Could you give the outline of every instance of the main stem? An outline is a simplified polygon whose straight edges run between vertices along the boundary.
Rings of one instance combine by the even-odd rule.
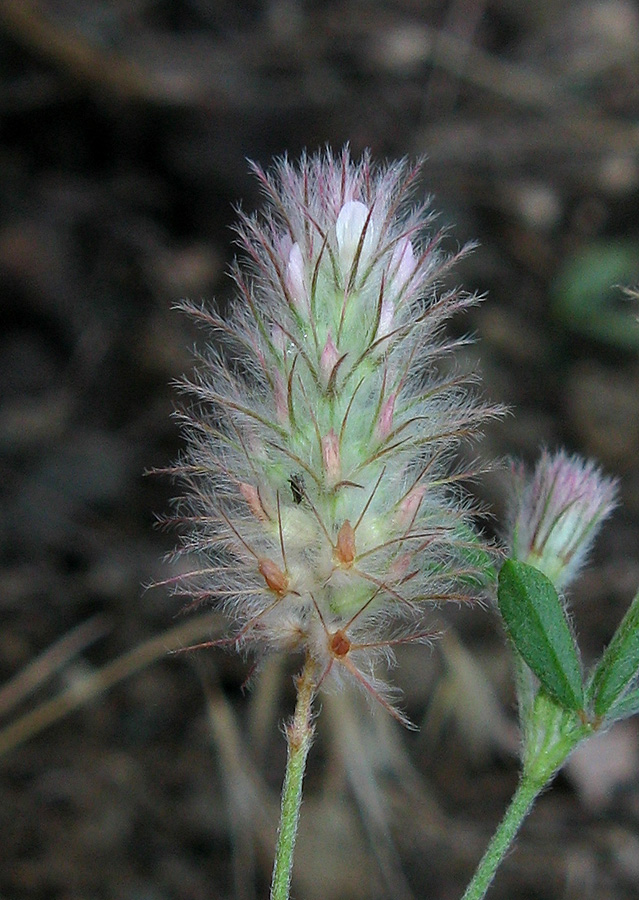
[[[542,787],[537,780],[523,776],[507,810],[478,866],[476,871],[461,900],[482,900],[493,878],[498,867],[512,843],[520,827]]]
[[[287,728],[287,738],[288,748],[286,772],[282,792],[280,821],[271,888],[270,900],[288,900],[290,888],[294,849],[298,826],[302,794],[302,786],[307,756],[312,742],[313,732],[311,721],[311,713],[315,687],[315,661],[308,655],[304,667],[297,684],[297,701],[293,720]]]

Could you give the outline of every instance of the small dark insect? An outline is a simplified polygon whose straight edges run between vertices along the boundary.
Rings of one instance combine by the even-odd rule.
[[[289,483],[291,487],[292,496],[295,503],[299,505],[305,497],[305,484],[303,476],[301,473],[294,473],[289,479]]]

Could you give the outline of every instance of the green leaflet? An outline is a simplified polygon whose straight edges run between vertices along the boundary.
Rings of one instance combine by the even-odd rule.
[[[639,713],[639,689],[635,688],[624,695],[614,704],[607,710],[607,719],[610,721],[618,721],[629,717]]]
[[[506,560],[499,574],[498,603],[509,635],[516,649],[537,677],[548,694],[566,709],[583,710],[584,702],[581,669],[574,640],[561,603],[552,582],[534,567],[514,560]]]
[[[621,700],[623,694],[627,690],[639,669],[639,592],[632,603],[605,651],[594,673],[588,692],[593,702],[595,715],[603,717],[613,712],[613,708]]]

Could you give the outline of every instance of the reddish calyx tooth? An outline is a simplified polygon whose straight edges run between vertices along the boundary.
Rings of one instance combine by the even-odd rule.
[[[268,588],[279,597],[283,597],[288,593],[289,583],[289,576],[279,568],[275,562],[268,558],[260,558],[258,561],[258,570],[263,577]]]
[[[331,635],[329,644],[331,653],[336,657],[341,658],[347,655],[351,648],[351,643],[344,631],[340,629]]]
[[[335,560],[342,566],[347,568],[351,566],[356,557],[355,536],[355,532],[349,520],[345,520],[340,528],[337,538],[334,554]]]

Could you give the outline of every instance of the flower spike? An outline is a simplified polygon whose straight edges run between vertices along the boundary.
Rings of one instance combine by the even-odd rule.
[[[340,154],[304,155],[298,165],[281,158],[269,173],[254,167],[269,204],[263,215],[241,216],[238,231],[243,254],[233,273],[239,291],[235,310],[226,321],[199,308],[190,310],[232,349],[226,354],[213,348],[203,355],[195,379],[184,385],[194,404],[184,419],[189,450],[175,470],[186,486],[179,521],[190,524],[183,552],[201,556],[200,565],[177,581],[177,592],[221,603],[233,626],[235,645],[262,654],[271,650],[305,651],[317,688],[325,682],[346,679],[378,701],[400,721],[407,721],[390,702],[392,692],[379,675],[379,668],[392,663],[394,645],[425,638],[424,618],[434,603],[467,600],[468,574],[482,546],[447,464],[458,441],[477,433],[484,419],[496,411],[474,401],[472,380],[440,373],[438,362],[451,345],[440,336],[446,318],[475,301],[457,290],[437,294],[437,286],[458,254],[447,256],[440,248],[441,233],[431,231],[432,215],[426,203],[414,202],[418,168],[401,163],[374,168],[367,153],[357,162],[346,149]]]

